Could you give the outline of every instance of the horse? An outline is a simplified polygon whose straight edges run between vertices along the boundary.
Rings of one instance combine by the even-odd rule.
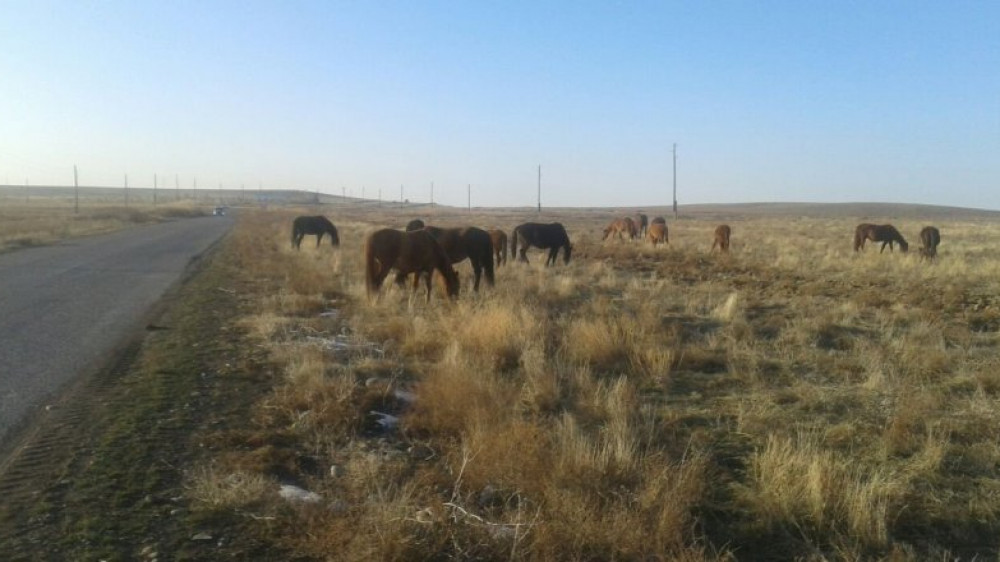
[[[438,241],[453,264],[469,259],[474,271],[474,290],[478,291],[481,275],[485,272],[486,281],[490,287],[494,286],[495,281],[494,277],[493,246],[490,234],[483,230],[475,227],[455,228],[440,228],[426,225],[423,229]]]
[[[546,266],[554,265],[560,248],[564,249],[563,258],[565,264],[569,263],[571,255],[572,247],[565,229],[561,223],[553,223],[547,224],[528,222],[515,227],[511,236],[511,255],[518,255],[518,244],[522,245],[518,260],[527,263],[526,251],[533,246],[542,249],[550,249],[546,262]]]
[[[300,216],[293,220],[292,237],[292,244],[293,248],[300,249],[301,242],[306,234],[316,235],[317,239],[316,248],[320,245],[323,235],[328,233],[330,235],[332,246],[339,246],[339,236],[336,228],[325,216]]]
[[[662,243],[669,244],[668,235],[668,230],[666,225],[662,223],[654,223],[648,227],[646,234],[646,238],[652,243],[654,248],[655,248],[658,243]]]
[[[490,236],[494,252],[495,259],[494,260],[497,267],[506,264],[507,258],[507,252],[508,240],[507,235],[504,231],[497,229],[491,229],[487,231]]]
[[[369,299],[378,294],[382,284],[393,268],[403,277],[414,272],[413,293],[418,289],[421,274],[426,274],[427,299],[429,303],[431,292],[431,278],[434,270],[438,271],[444,279],[448,296],[454,298],[458,296],[459,290],[458,276],[444,250],[429,232],[423,230],[404,232],[392,229],[381,229],[371,234],[366,240],[364,251],[367,295]]]
[[[879,253],[883,253],[887,244],[893,252],[893,244],[898,243],[903,253],[908,252],[908,244],[896,228],[892,224],[877,225],[866,223],[862,223],[857,226],[855,230],[854,243],[854,251],[863,250],[867,240],[874,242],[883,242]]]
[[[921,258],[932,259],[936,257],[937,247],[940,243],[940,232],[936,227],[930,226],[925,226],[920,232],[920,237],[922,245],[920,252]]]
[[[637,237],[641,238],[646,236],[648,229],[648,216],[638,211],[634,220],[637,230]]]
[[[661,216],[660,216],[653,218],[650,224],[666,224],[666,219]]]
[[[420,219],[414,219],[410,221],[406,224],[405,231],[409,232],[423,229],[425,227],[425,223]]]
[[[610,236],[617,235],[619,239],[624,239],[623,235],[627,235],[630,239],[633,238],[634,223],[630,219],[624,218],[620,218],[612,221],[604,230],[602,240],[606,240]]]
[[[714,239],[712,248],[713,252],[717,245],[721,252],[728,252],[730,245],[731,228],[727,224],[722,224],[717,227],[714,232]]]

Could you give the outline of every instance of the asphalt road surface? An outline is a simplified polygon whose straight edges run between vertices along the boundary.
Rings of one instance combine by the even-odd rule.
[[[180,279],[191,260],[205,251],[232,227],[233,218],[214,216],[179,220],[129,229],[105,235],[65,241],[56,245],[22,250],[0,255],[0,443],[33,411],[57,394],[62,387],[79,376],[100,368],[113,352],[144,326],[145,317],[170,286]]]

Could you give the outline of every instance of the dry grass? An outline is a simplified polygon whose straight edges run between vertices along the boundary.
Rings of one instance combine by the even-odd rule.
[[[286,230],[295,211],[245,214],[236,233],[248,274],[260,280],[256,314],[243,321],[251,341],[267,347],[279,373],[273,394],[252,413],[252,431],[283,437],[282,452],[267,438],[255,450],[226,456],[229,472],[204,472],[193,479],[206,503],[237,505],[260,494],[254,479],[243,496],[229,489],[237,469],[259,466],[264,479],[292,479],[323,496],[322,509],[262,507],[285,524],[295,548],[317,558],[570,560],[639,559],[912,559],[992,556],[1000,545],[1000,353],[1000,223],[938,222],[944,239],[937,262],[923,263],[914,255],[851,251],[854,218],[726,218],[733,227],[733,250],[726,256],[708,253],[717,219],[672,221],[670,248],[600,240],[600,229],[611,214],[568,213],[561,217],[575,243],[570,266],[509,265],[498,270],[496,289],[463,294],[455,304],[436,297],[428,303],[392,286],[378,303],[366,303],[359,252],[365,232],[413,218],[370,211],[347,218],[330,209],[344,245],[291,251]],[[445,215],[429,222],[510,228],[528,217]],[[310,462],[259,462],[265,456],[290,455]],[[897,224],[911,237],[924,224],[911,220]],[[458,265],[465,284],[469,266]]]
[[[156,206],[148,205],[127,207],[83,203],[78,212],[74,212],[73,205],[37,198],[29,203],[21,201],[0,203],[0,252],[23,247],[48,244],[59,240],[114,231],[131,226],[165,220],[172,218],[204,215],[211,209],[204,205],[198,206],[188,202],[169,203]]]

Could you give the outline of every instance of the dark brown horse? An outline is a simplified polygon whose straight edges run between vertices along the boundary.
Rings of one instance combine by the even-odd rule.
[[[652,243],[654,248],[660,243],[669,244],[668,235],[668,230],[666,225],[662,223],[654,223],[647,228],[646,238]]]
[[[436,269],[444,279],[448,296],[455,297],[459,294],[459,280],[446,253],[439,243],[426,231],[403,232],[392,229],[382,229],[371,234],[366,241],[364,250],[366,281],[366,287],[369,299],[378,294],[382,284],[393,268],[403,277],[411,273],[415,274],[413,282],[413,291],[416,292],[422,274],[426,276],[427,300],[430,301],[432,272]]]
[[[639,237],[640,239],[646,235],[649,223],[648,222],[648,217],[644,213],[638,212],[633,220],[636,224],[637,232],[636,237]]]
[[[730,245],[731,227],[725,224],[722,224],[717,227],[714,232],[714,239],[712,249],[713,251],[718,246],[721,252],[728,252]]]
[[[892,253],[893,249],[893,244],[898,243],[903,253],[908,252],[908,244],[896,228],[890,224],[878,225],[867,223],[862,223],[856,227],[854,239],[854,251],[863,250],[865,246],[866,241],[870,240],[873,242],[882,242],[880,253],[884,252],[885,247],[888,245]]]
[[[336,228],[325,216],[300,216],[293,220],[292,237],[292,245],[295,249],[299,249],[304,236],[308,234],[317,236],[316,246],[319,247],[324,234],[329,234],[333,246],[339,246],[339,236]]]
[[[508,239],[507,235],[504,231],[497,229],[491,229],[487,231],[490,236],[493,247],[495,264],[498,267],[506,264],[507,259]]]
[[[564,250],[563,257],[565,265],[569,263],[571,255],[572,247],[565,229],[561,223],[554,223],[546,224],[528,222],[515,227],[511,236],[511,255],[518,255],[518,244],[522,246],[518,260],[527,263],[526,251],[533,246],[542,249],[550,249],[546,262],[546,266],[554,265],[560,248]]]
[[[486,282],[491,288],[495,282],[494,276],[493,245],[489,233],[476,227],[453,228],[440,228],[432,226],[427,226],[423,229],[431,234],[443,248],[453,264],[469,259],[472,265],[474,273],[474,290],[478,291],[481,276],[485,272]]]
[[[940,243],[940,232],[936,227],[930,226],[925,226],[920,232],[920,237],[922,245],[920,252],[921,258],[932,259],[936,257],[937,247]]]
[[[420,219],[413,219],[407,223],[405,229],[407,232],[419,230],[423,229],[425,227],[425,223]]]

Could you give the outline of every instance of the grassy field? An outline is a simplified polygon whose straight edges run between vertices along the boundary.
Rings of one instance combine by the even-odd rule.
[[[455,303],[436,293],[429,303],[391,286],[376,304],[366,301],[361,263],[363,238],[378,226],[402,226],[412,215],[327,213],[341,231],[341,247],[290,249],[289,226],[295,211],[243,214],[231,247],[247,276],[259,280],[254,309],[239,325],[280,375],[269,395],[248,411],[246,426],[211,435],[212,455],[189,473],[189,496],[204,514],[251,513],[263,535],[307,557],[351,559],[839,559],[947,559],[997,556],[1000,526],[1000,222],[934,217],[944,241],[933,264],[911,254],[850,250],[855,223],[893,221],[916,248],[921,218],[773,216],[718,210],[670,222],[670,248],[601,240],[601,229],[613,211],[566,211],[543,216],[565,223],[575,247],[572,263],[546,269],[536,249],[530,265],[511,263],[498,269],[496,288],[467,293],[472,268],[462,263],[463,293]],[[439,210],[429,224],[510,228],[536,216],[526,213],[466,214]],[[731,254],[711,254],[712,230],[723,219],[734,227]],[[300,502],[282,500],[276,492],[286,483],[318,494]]]
[[[0,252],[26,247],[48,244],[65,239],[108,232],[132,226],[176,218],[198,216],[210,213],[212,208],[188,201],[174,202],[154,206],[149,204],[128,207],[84,200],[77,213],[72,200],[37,197],[33,200],[7,200],[0,203]]]

